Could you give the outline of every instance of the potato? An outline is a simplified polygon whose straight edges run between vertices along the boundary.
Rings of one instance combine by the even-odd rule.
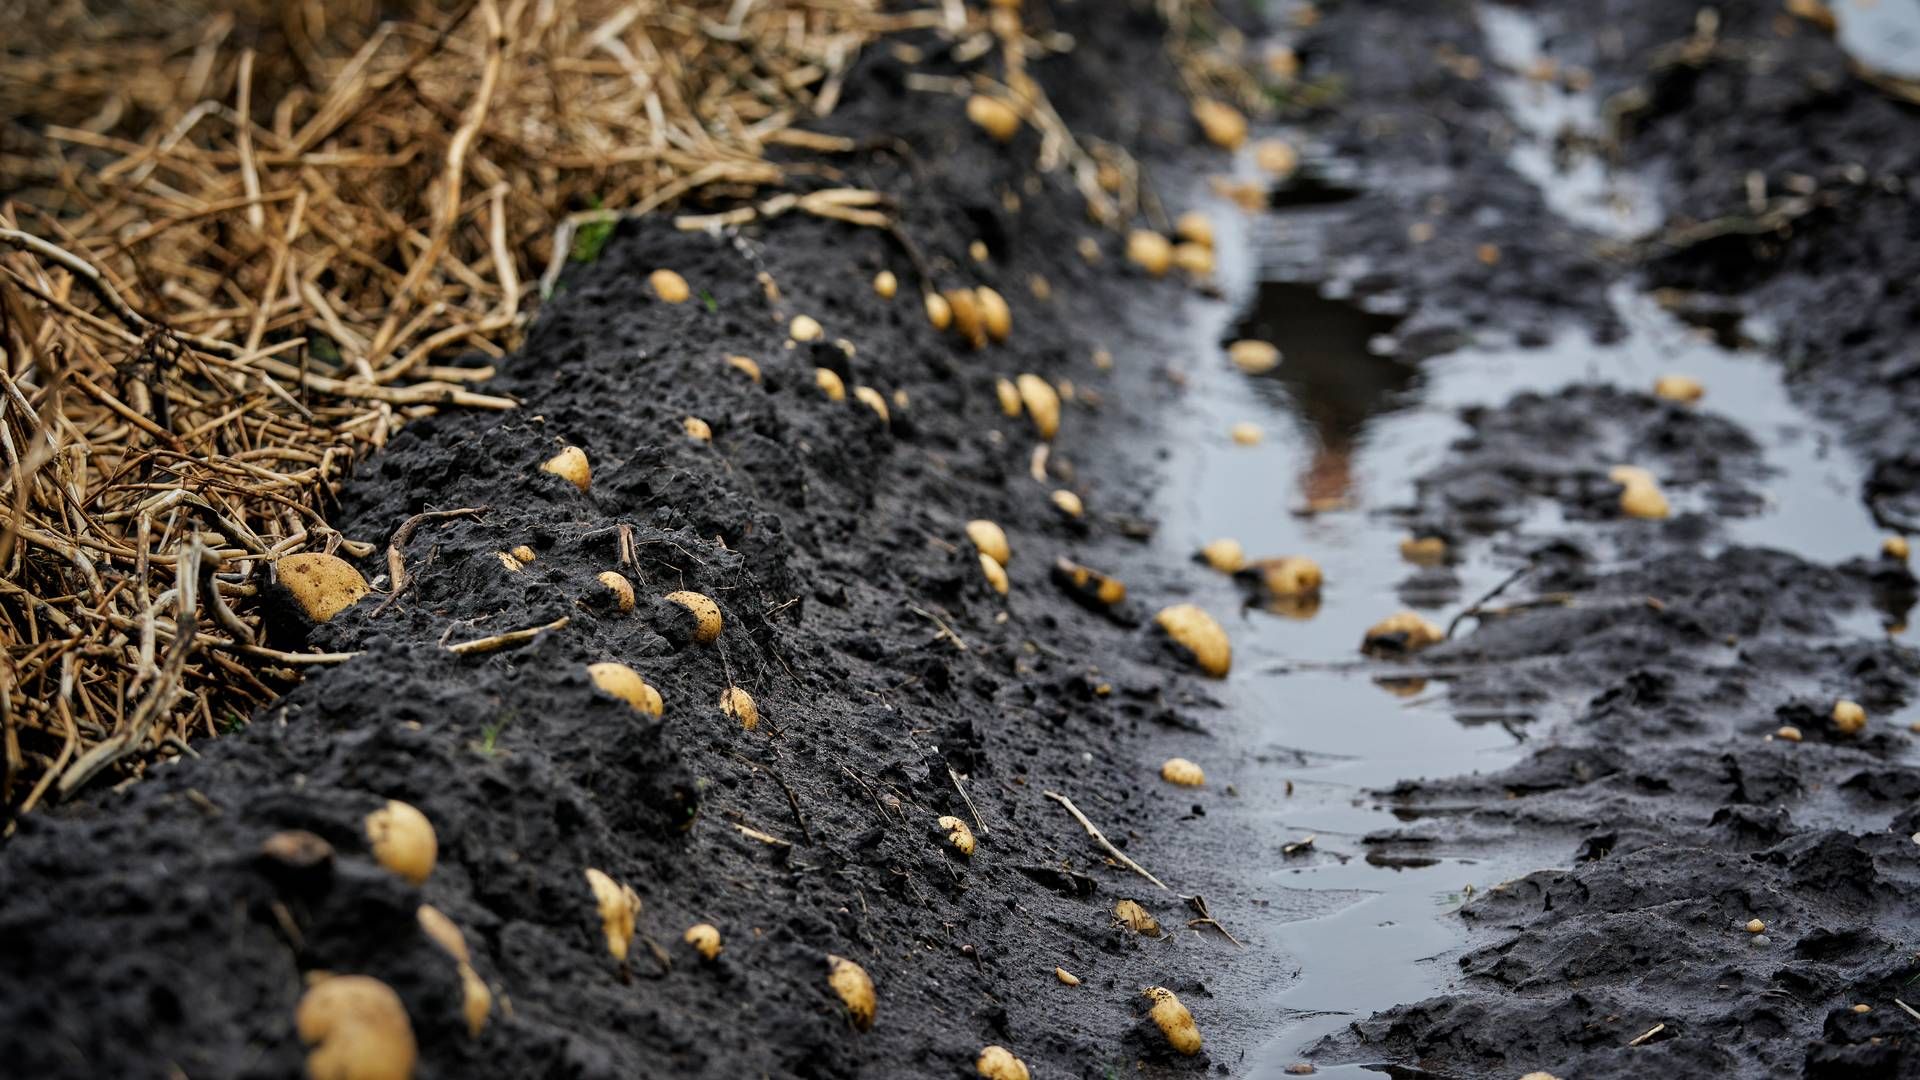
[[[1051,575],[1055,582],[1081,601],[1103,607],[1111,607],[1124,601],[1128,593],[1125,584],[1117,579],[1063,557],[1057,557]]]
[[[1403,559],[1412,564],[1427,567],[1440,565],[1446,561],[1448,554],[1448,545],[1444,538],[1436,536],[1417,537],[1409,535],[1400,541],[1399,550]]]
[[[981,571],[991,588],[1000,595],[1007,595],[1010,590],[1010,579],[1003,565],[983,552],[978,554],[978,560]]]
[[[815,384],[829,400],[836,402],[844,401],[846,394],[844,382],[838,374],[829,368],[819,367],[815,369]]]
[[[1016,377],[1015,384],[1020,398],[1040,438],[1050,441],[1057,432],[1060,420],[1061,404],[1059,393],[1048,381],[1030,373],[1023,373]]]
[[[747,357],[739,355],[728,355],[724,360],[729,366],[745,374],[755,383],[760,383],[762,379],[761,369],[757,362]]]
[[[686,609],[694,615],[696,620],[694,638],[698,643],[707,644],[719,637],[723,628],[723,616],[716,602],[704,594],[692,591],[682,590],[668,594],[665,599]]]
[[[704,960],[711,961],[717,958],[723,948],[721,936],[716,927],[706,923],[701,923],[688,928],[683,935],[683,940],[694,948]]]
[[[976,847],[976,840],[972,831],[963,819],[949,815],[940,817],[937,822],[938,827],[944,835],[946,843],[963,856],[971,857]]]
[[[1804,736],[1802,731],[1797,726],[1789,725],[1783,725],[1774,731],[1774,737],[1784,741],[1798,743],[1803,741]]]
[[[462,963],[457,966],[462,980],[463,998],[463,1012],[467,1022],[470,1037],[477,1038],[484,1030],[491,1011],[493,998],[491,990],[470,964]]]
[[[1011,380],[1002,377],[996,379],[995,389],[1000,407],[1004,415],[1010,418],[1017,418],[1022,413],[1022,402],[1017,388]]]
[[[1903,562],[1908,560],[1910,552],[1910,544],[1906,537],[1899,535],[1890,535],[1883,540],[1881,550],[1885,557]]]
[[[1056,978],[1063,984],[1069,986],[1076,986],[1080,985],[1081,980],[1075,975],[1060,967],[1056,967],[1055,972]]]
[[[1704,395],[1704,385],[1697,379],[1686,375],[1668,374],[1660,377],[1656,380],[1653,391],[1655,396],[1667,400],[1689,404],[1699,401]]]
[[[1084,516],[1084,504],[1078,495],[1065,489],[1057,489],[1050,495],[1050,501],[1060,512],[1071,518],[1077,519]]]
[[[890,424],[891,416],[886,399],[876,390],[870,386],[860,385],[854,388],[854,396],[857,401],[868,406],[879,418],[884,426]]]
[[[1143,994],[1154,1002],[1149,1014],[1175,1051],[1190,1056],[1198,1052],[1202,1044],[1202,1038],[1190,1012],[1171,990],[1157,986],[1146,989]]]
[[[655,716],[663,716],[664,704],[661,695],[632,668],[616,662],[601,662],[588,665],[588,673],[597,688],[624,701],[635,710]]]
[[[944,296],[951,314],[952,326],[955,332],[973,348],[983,348],[988,339],[985,323],[974,291],[967,289],[954,289],[946,292]]]
[[[572,483],[583,493],[589,491],[591,480],[590,466],[586,453],[577,447],[568,446],[549,459],[541,466],[541,470],[558,476]]]
[[[511,554],[518,561],[523,564],[529,564],[536,560],[536,554],[530,546],[522,544],[513,548]]]
[[[337,556],[316,552],[286,555],[272,564],[279,583],[285,588],[305,615],[314,622],[326,622],[351,606],[370,591],[367,581],[353,566]]]
[[[456,963],[467,964],[471,959],[469,949],[459,928],[450,918],[433,906],[422,903],[417,910],[417,920],[423,932],[445,951]]]
[[[705,421],[695,416],[688,416],[683,419],[683,428],[687,436],[693,440],[711,444],[712,438],[712,431],[710,425]]]
[[[1171,257],[1173,264],[1191,277],[1197,279],[1205,279],[1213,274],[1216,263],[1212,250],[1202,245],[1190,243],[1182,243],[1174,246]]]
[[[725,716],[738,721],[744,730],[754,730],[759,722],[757,704],[748,692],[738,686],[729,686],[721,695],[719,703],[720,710]]]
[[[1172,245],[1163,235],[1147,230],[1134,230],[1127,236],[1126,259],[1154,277],[1163,277],[1171,265],[1173,256]]]
[[[1275,369],[1281,361],[1281,355],[1277,347],[1263,341],[1244,339],[1231,343],[1228,348],[1229,360],[1244,373],[1254,375],[1265,374]]]
[[[1857,734],[1865,728],[1867,721],[1867,716],[1862,706],[1850,700],[1842,699],[1834,704],[1831,714],[1831,719],[1836,729],[1842,734],[1851,735]]]
[[[1258,445],[1264,439],[1264,430],[1258,425],[1251,422],[1242,421],[1234,424],[1230,430],[1230,437],[1234,443],[1244,446]]]
[[[1116,904],[1113,910],[1114,917],[1129,928],[1139,934],[1158,936],[1161,932],[1161,925],[1143,906],[1131,899],[1121,899]]]
[[[595,900],[609,953],[622,965],[626,963],[636,927],[636,920],[642,908],[641,900],[630,887],[616,881],[599,869],[587,868],[584,873]]]
[[[597,575],[597,581],[612,594],[619,610],[624,613],[632,611],[635,604],[635,593],[631,582],[624,576],[614,571],[606,571]]]
[[[1668,501],[1658,487],[1649,483],[1630,483],[1624,487],[1619,498],[1620,509],[1627,516],[1640,519],[1656,520],[1668,518],[1670,511]]]
[[[975,289],[975,300],[987,335],[995,342],[1005,342],[1010,335],[1012,324],[1012,315],[1009,306],[1003,296],[990,287],[981,286]]]
[[[1008,143],[1017,135],[1021,124],[1019,113],[1011,106],[996,98],[981,94],[974,94],[967,101],[965,110],[967,118],[997,142]]]
[[[965,530],[967,537],[979,552],[1004,566],[1011,561],[1010,545],[1004,530],[994,522],[986,519],[975,519],[966,523]]]
[[[683,276],[669,269],[657,269],[650,274],[649,282],[653,290],[659,298],[667,303],[676,305],[684,302],[690,298],[691,294],[690,288]]]
[[[375,858],[383,868],[418,886],[430,876],[437,858],[437,838],[430,820],[414,806],[397,800],[389,800],[382,808],[366,815],[364,827]]]
[[[1444,640],[1444,631],[1414,611],[1403,610],[1376,624],[1367,631],[1363,643],[1363,651],[1385,653],[1414,652]]]
[[[1290,178],[1297,170],[1299,163],[1299,154],[1292,145],[1282,139],[1271,138],[1258,141],[1253,148],[1254,161],[1258,168],[1276,179],[1283,180]]]
[[[1200,549],[1199,556],[1207,565],[1216,570],[1226,573],[1234,573],[1244,568],[1248,562],[1243,547],[1237,539],[1221,538],[1210,542]]]
[[[1262,588],[1271,596],[1305,596],[1319,593],[1325,579],[1322,570],[1315,560],[1300,555],[1257,560],[1251,564],[1251,570],[1257,573]]]
[[[789,337],[795,341],[802,342],[809,342],[817,340],[823,336],[824,330],[820,323],[812,317],[804,314],[793,316],[789,326]]]
[[[1213,226],[1209,218],[1201,211],[1189,211],[1178,218],[1175,224],[1175,235],[1181,240],[1209,249],[1214,248],[1215,238]]]
[[[854,1025],[861,1030],[870,1030],[875,1020],[877,1009],[877,996],[873,982],[865,969],[855,962],[829,953],[829,985],[842,1000]]]
[[[1193,102],[1192,113],[1208,141],[1223,149],[1236,150],[1245,143],[1248,131],[1248,123],[1244,115],[1232,106],[1214,99],[1201,99]]]
[[[1091,265],[1098,264],[1101,260],[1102,255],[1098,241],[1088,236],[1082,236],[1076,242],[1076,251],[1085,263]]]
[[[1767,928],[1765,922],[1757,918],[1749,920],[1743,928],[1750,934],[1759,934],[1764,932]]]
[[[976,263],[984,264],[988,261],[990,254],[989,250],[984,241],[976,239],[969,244],[968,249],[969,257]]]
[[[314,1046],[306,1058],[309,1080],[410,1080],[416,1060],[417,1046],[406,1010],[398,995],[387,984],[365,975],[326,976],[306,990],[296,1009],[295,1026],[302,1042]]]
[[[1231,645],[1225,630],[1210,614],[1192,603],[1182,603],[1165,608],[1155,616],[1155,622],[1167,636],[1188,653],[1193,661],[1203,672],[1215,678],[1224,678],[1231,668]]]
[[[1161,775],[1164,780],[1179,786],[1192,787],[1204,786],[1205,780],[1204,773],[1200,766],[1190,760],[1178,756],[1167,760],[1161,767]]]
[[[979,1075],[987,1080],[1031,1080],[1031,1074],[1027,1065],[1005,1048],[997,1045],[988,1045],[981,1050],[976,1060],[976,1069]]]
[[[896,276],[891,270],[882,270],[873,277],[872,285],[874,292],[883,299],[893,299],[897,293],[898,281]]]
[[[937,331],[944,332],[952,324],[953,314],[952,309],[947,300],[938,293],[929,292],[924,295],[924,305],[930,325]]]

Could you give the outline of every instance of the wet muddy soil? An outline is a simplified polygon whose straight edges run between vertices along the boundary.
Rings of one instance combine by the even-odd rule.
[[[1879,540],[1920,511],[1909,341],[1916,111],[1852,70],[1842,44],[1765,4],[1731,6],[1710,23],[1655,0],[1326,4],[1309,26],[1280,3],[1246,27],[1297,48],[1307,81],[1340,91],[1281,117],[1305,164],[1256,216],[1212,195],[1208,176],[1252,167],[1199,149],[1150,16],[1081,3],[1027,6],[1080,45],[1036,67],[1070,123],[1160,163],[1159,196],[1214,218],[1220,270],[1208,291],[1129,274],[1058,177],[1031,178],[1036,136],[997,150],[884,54],[862,61],[830,130],[892,136],[847,166],[863,185],[901,194],[908,234],[943,284],[988,283],[1013,306],[1013,339],[974,353],[926,327],[912,257],[883,235],[796,216],[736,237],[628,226],[594,265],[577,267],[492,387],[527,403],[508,418],[447,415],[413,424],[343,490],[336,526],[382,545],[411,514],[471,506],[484,514],[423,523],[405,548],[410,587],[304,634],[309,647],[360,652],[189,759],[24,820],[0,856],[0,1056],[30,1076],[290,1076],[300,1069],[291,1009],[314,971],[373,973],[400,991],[421,1044],[420,1076],[968,1076],[983,1044],[1008,1045],[1043,1077],[1385,1071],[1407,1076],[1920,1075],[1911,1042],[1920,783],[1908,727],[1920,662],[1903,638],[1915,580]],[[388,797],[419,805],[439,827],[439,868],[418,888],[374,866],[359,821]],[[1279,603],[1192,559],[1219,536],[1258,556],[1311,555],[1328,577],[1317,601]],[[1150,627],[1153,610],[1187,600],[1216,614],[1235,642],[1231,678],[1203,680]],[[455,967],[418,928],[422,901],[460,924],[498,1006],[484,1035],[468,1036]],[[609,958],[581,871],[592,865],[633,886],[645,905],[627,970]],[[994,380],[1028,371],[1072,388],[1051,450],[998,406]],[[1446,642],[1404,659],[1361,656],[1366,627],[1405,606],[1447,629]],[[1177,991],[1207,1037],[1202,1055],[1176,1056],[1145,1017],[1147,985]],[[878,1021],[857,1031],[826,983],[829,954],[863,964],[879,989]],[[635,666],[665,699],[657,721],[592,688],[585,665],[610,659]],[[1054,583],[1060,556],[1124,580],[1127,602],[1089,609]],[[1660,522],[1624,518],[1613,465],[1650,469],[1673,508]],[[1009,532],[1011,593],[990,589],[963,526],[984,516]],[[296,827],[326,839],[334,857],[316,873],[261,855],[266,837]],[[703,646],[668,591],[714,596],[727,629]],[[1049,792],[1067,797],[1166,888],[1108,859]],[[1226,343],[1252,335],[1280,346],[1280,367],[1252,376],[1227,363]],[[537,469],[561,444],[584,448],[595,470],[587,493]],[[483,657],[443,646],[564,618],[567,626]],[[684,273],[701,301],[664,306],[643,285],[659,265]],[[816,368],[879,391],[888,413],[819,392]],[[1693,407],[1652,397],[1653,378],[1677,370],[1708,387]],[[762,720],[748,732],[716,704],[729,684],[753,694]],[[1203,764],[1207,785],[1177,789],[1157,777],[1174,754]],[[1398,552],[1404,535],[1444,537],[1448,557],[1415,566]],[[680,937],[696,921],[719,927],[725,951],[705,962]],[[940,816],[970,821],[979,845],[969,859],[941,842]],[[1142,903],[1163,931],[1142,936],[1111,917],[1117,900]],[[636,585],[629,613],[595,579],[610,569]],[[1834,725],[1836,698],[1864,706],[1864,732]],[[788,340],[793,315],[819,319],[821,342]],[[904,282],[891,302],[867,285],[885,267]],[[523,544],[536,558],[512,573],[499,554]],[[1048,497],[1064,488],[1086,507],[1069,518]]]

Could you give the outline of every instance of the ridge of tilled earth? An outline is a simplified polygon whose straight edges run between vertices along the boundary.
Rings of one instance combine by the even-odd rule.
[[[1122,763],[1193,695],[1187,669],[1148,633],[1079,608],[1047,582],[1053,557],[1134,528],[1126,490],[1090,493],[1086,520],[1067,519],[1046,502],[1050,487],[1078,487],[1067,465],[1099,396],[1084,390],[1068,403],[1049,483],[1029,480],[1032,428],[999,414],[993,379],[1023,371],[1095,383],[1084,327],[1122,332],[1112,313],[1176,286],[1114,283],[1073,254],[1084,212],[1059,181],[1030,178],[1037,135],[997,150],[963,120],[959,98],[905,95],[899,63],[875,54],[853,71],[829,131],[893,138],[846,167],[857,182],[901,194],[907,230],[946,280],[991,283],[1014,308],[1010,344],[970,354],[927,328],[908,260],[881,234],[794,215],[742,240],[625,225],[593,266],[577,268],[490,388],[527,402],[506,417],[445,414],[413,423],[349,482],[335,523],[347,536],[382,540],[421,510],[487,506],[482,516],[425,522],[405,549],[410,587],[384,612],[371,599],[311,634],[308,644],[366,654],[315,675],[248,725],[131,787],[27,818],[0,857],[0,1059],[24,1076],[289,1076],[302,1066],[291,1017],[308,972],[370,973],[400,992],[422,1047],[417,1077],[968,1075],[983,1044],[1004,1043],[1047,1075],[1094,1074],[1143,1061],[1191,1071],[1144,1019],[1140,987],[1160,983],[1204,1007],[1196,934],[1152,943],[1114,925],[1107,911],[1141,883],[1111,866],[1045,790],[1065,791],[1122,845],[1185,807]],[[1079,4],[1050,13],[1081,47],[1033,68],[1074,124],[1144,152],[1192,137],[1152,20]],[[389,797],[418,805],[438,827],[439,866],[419,889],[374,866],[360,822]],[[468,1038],[455,966],[418,928],[423,901],[460,925],[498,1005],[484,1034]],[[592,865],[633,886],[645,903],[629,979],[611,961],[582,871]],[[879,985],[879,1022],[858,1033],[825,981],[830,952],[861,962]],[[265,837],[293,827],[317,832],[336,850],[330,874],[288,876],[258,854]],[[972,517],[997,519],[1013,538],[1012,597],[992,594],[962,533]],[[658,722],[593,689],[584,667],[602,659],[633,664],[666,700]],[[693,644],[681,610],[655,598],[684,587],[714,596],[728,623],[714,647]],[[566,629],[481,658],[454,657],[442,645],[564,617]],[[892,419],[815,389],[816,365],[885,393]],[[562,443],[586,449],[595,470],[589,494],[537,469]],[[674,307],[653,300],[644,278],[662,265],[680,271],[701,299]],[[940,844],[935,818],[985,823],[971,861]],[[786,344],[786,318],[801,312],[856,346]],[[758,699],[761,727],[745,732],[716,705],[730,683]],[[724,953],[704,964],[679,937],[697,921],[722,929]],[[622,615],[594,576],[616,568],[633,580],[641,602]],[[867,285],[884,265],[904,282],[889,304]],[[510,574],[498,554],[525,543],[538,558]],[[712,425],[710,446],[682,434],[688,414]],[[756,360],[759,382],[723,363],[728,353]],[[976,238],[993,253],[983,266],[966,254]]]
[[[1472,897],[1460,910],[1471,937],[1447,992],[1361,1020],[1317,1051],[1333,1058],[1392,1061],[1440,1077],[1518,1076],[1536,1070],[1577,1078],[1683,1075],[1903,1076],[1920,1074],[1911,1018],[1894,1004],[1920,971],[1913,945],[1920,874],[1913,737],[1886,722],[1920,684],[1920,657],[1903,645],[1851,633],[1847,616],[1912,603],[1914,580],[1903,562],[1881,558],[1825,568],[1784,552],[1719,545],[1714,513],[1682,513],[1663,523],[1628,520],[1605,508],[1620,492],[1597,471],[1626,433],[1670,493],[1762,474],[1755,445],[1729,420],[1639,394],[1579,386],[1468,413],[1473,430],[1421,484],[1419,510],[1424,526],[1463,537],[1483,533],[1488,502],[1551,498],[1584,526],[1559,537],[1529,537],[1533,570],[1467,635],[1421,654],[1412,665],[1448,672],[1453,707],[1570,714],[1519,764],[1487,775],[1404,782],[1381,796],[1409,823],[1365,838],[1385,860],[1483,852],[1513,844],[1563,843],[1571,868],[1542,870]],[[1873,720],[1858,736],[1836,730],[1829,713],[1837,698],[1859,700]],[[1801,731],[1799,742],[1775,736],[1787,724]],[[1543,454],[1542,430],[1562,433]]]

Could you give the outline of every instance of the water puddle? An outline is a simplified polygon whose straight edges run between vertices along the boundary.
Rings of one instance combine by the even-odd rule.
[[[1903,78],[1920,78],[1920,0],[1833,0],[1831,7],[1838,24],[1837,36],[1840,45],[1860,64],[1874,71]]]

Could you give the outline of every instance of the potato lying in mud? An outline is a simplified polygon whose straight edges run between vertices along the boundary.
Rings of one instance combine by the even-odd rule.
[[[1083,605],[1100,609],[1110,609],[1122,603],[1127,597],[1127,587],[1119,580],[1063,557],[1056,559],[1051,572],[1052,580],[1072,598]]]
[[[1362,651],[1370,654],[1388,656],[1408,654],[1436,644],[1445,639],[1444,632],[1436,625],[1413,611],[1403,610],[1385,619],[1368,629],[1363,640]]]
[[[794,341],[803,343],[818,340],[823,336],[824,330],[821,324],[811,316],[802,314],[792,317],[789,326],[789,337]]]
[[[723,949],[721,936],[716,927],[702,922],[691,927],[683,934],[683,940],[692,947],[704,960],[711,961],[717,958]]]
[[[1172,253],[1173,264],[1192,277],[1198,279],[1203,279],[1212,275],[1215,268],[1215,259],[1212,249],[1206,246],[1194,243],[1181,243],[1174,246]]]
[[[612,598],[618,610],[623,613],[631,612],[635,605],[635,593],[632,583],[624,576],[614,571],[606,571],[595,576],[598,583],[604,587]]]
[[[987,342],[988,336],[984,318],[979,307],[976,292],[968,289],[951,289],[943,294],[950,316],[953,331],[974,349],[983,348]]]
[[[1010,593],[1010,579],[1003,565],[982,551],[978,556],[978,562],[983,576],[995,593],[1004,596]]]
[[[1443,537],[1433,535],[1419,536],[1409,535],[1400,541],[1399,549],[1402,559],[1412,564],[1425,567],[1438,566],[1445,562],[1448,556],[1448,543]]]
[[[429,819],[413,805],[390,799],[383,807],[367,815],[364,821],[364,829],[376,861],[385,869],[417,886],[423,884],[431,874],[437,859],[437,836]]]
[[[711,443],[713,436],[711,427],[705,420],[692,416],[686,416],[682,422],[683,429],[688,438],[698,442]]]
[[[1210,542],[1200,549],[1197,557],[1211,568],[1226,573],[1235,573],[1246,567],[1247,561],[1244,549],[1238,540],[1227,538],[1220,538]]]
[[[994,342],[1005,342],[1010,335],[1012,327],[1012,312],[1004,297],[995,290],[981,285],[975,291],[976,302],[987,334]]]
[[[1070,519],[1079,519],[1083,517],[1085,512],[1084,503],[1076,493],[1065,489],[1056,489],[1050,496],[1050,502],[1061,513]]]
[[[277,580],[311,621],[321,624],[328,621],[368,594],[370,589],[365,579],[351,564],[332,554],[312,552],[285,556],[274,562],[273,567]]]
[[[897,294],[898,286],[898,280],[895,274],[889,270],[882,270],[875,275],[872,282],[873,291],[883,299],[891,299]]]
[[[314,1047],[306,1057],[309,1080],[411,1080],[418,1050],[406,1009],[398,996],[387,984],[365,975],[324,976],[304,993],[295,1012],[295,1029],[303,1042]]]
[[[1623,488],[1618,501],[1622,513],[1630,517],[1653,520],[1664,519],[1670,515],[1669,505],[1652,472],[1639,466],[1618,465],[1609,470],[1608,479]]]
[[[1883,540],[1881,550],[1883,555],[1887,558],[1903,562],[1908,560],[1910,553],[1910,543],[1904,535],[1890,535]]]
[[[873,982],[865,969],[855,962],[830,953],[827,958],[829,965],[828,984],[843,1002],[854,1025],[860,1030],[869,1030],[874,1023],[877,1011],[877,996]]]
[[[1031,1074],[1027,1065],[1005,1048],[997,1045],[988,1045],[981,1050],[976,1060],[976,1072],[986,1080],[1031,1080]]]
[[[1215,243],[1215,235],[1213,226],[1209,218],[1201,211],[1189,211],[1180,215],[1175,224],[1175,234],[1181,241],[1212,249]]]
[[[883,425],[891,424],[891,417],[888,405],[884,397],[875,388],[865,385],[857,385],[853,391],[855,399],[869,408],[877,415]]]
[[[815,384],[830,401],[837,402],[845,401],[846,389],[843,381],[837,373],[828,368],[819,367],[815,369]]]
[[[626,963],[636,928],[636,920],[642,908],[641,900],[630,887],[616,881],[598,869],[588,868],[583,872],[593,894],[609,954],[621,965]]]
[[[727,355],[724,362],[731,368],[747,376],[752,382],[757,384],[762,382],[762,372],[758,362],[748,357],[740,355]]]
[[[958,817],[949,815],[938,818],[937,826],[948,845],[963,856],[970,857],[975,852],[977,841],[972,831],[965,821]]]
[[[1689,376],[1674,374],[1660,376],[1655,382],[1654,391],[1655,396],[1666,400],[1690,404],[1701,400],[1705,391],[1703,384],[1697,379]]]
[[[1237,576],[1256,585],[1266,595],[1272,597],[1303,597],[1317,595],[1321,590],[1324,580],[1322,569],[1315,560],[1302,556],[1286,556],[1255,560],[1242,569]]]
[[[1003,377],[996,379],[995,390],[1002,413],[1009,418],[1016,418],[1020,416],[1023,408],[1022,400],[1016,385],[1010,380]]]
[[[690,287],[684,277],[677,272],[667,269],[658,269],[649,274],[649,282],[656,295],[664,302],[677,305],[689,299],[691,295]]]
[[[686,590],[669,593],[664,599],[684,608],[694,616],[695,624],[692,639],[701,644],[709,644],[719,637],[723,628],[723,616],[716,602],[704,594]]]
[[[1021,125],[1019,113],[1011,106],[999,99],[982,94],[974,94],[967,101],[965,110],[968,120],[981,129],[997,142],[1006,143],[1011,141],[1018,132]]]
[[[1161,933],[1161,927],[1156,918],[1137,902],[1131,899],[1121,899],[1115,905],[1113,911],[1114,918],[1135,932],[1142,935],[1157,936]]]
[[[1244,144],[1248,133],[1248,122],[1241,112],[1228,104],[1214,99],[1201,99],[1193,102],[1192,113],[1208,141],[1223,149],[1234,150]]]
[[[739,722],[743,730],[755,730],[759,721],[757,704],[748,692],[738,686],[731,686],[722,693],[719,703],[720,711],[726,716]]]
[[[1205,777],[1202,768],[1191,760],[1179,757],[1175,757],[1167,760],[1161,767],[1161,776],[1165,781],[1181,786],[1194,787],[1205,786]]]
[[[1126,259],[1153,277],[1163,277],[1173,263],[1173,247],[1166,237],[1149,230],[1134,230],[1128,234],[1126,245]]]
[[[1040,377],[1030,373],[1023,373],[1016,378],[1015,385],[1021,402],[1025,407],[1040,438],[1044,440],[1051,440],[1057,432],[1060,423],[1061,401],[1059,394],[1053,385]]]
[[[1831,719],[1836,730],[1845,735],[1854,735],[1864,730],[1867,722],[1867,716],[1863,707],[1850,700],[1842,699],[1835,702],[1831,714]]]
[[[931,291],[924,295],[924,306],[929,323],[936,331],[945,332],[952,323],[953,316],[952,309],[947,300],[939,294]]]
[[[1153,1002],[1149,1016],[1159,1028],[1172,1048],[1180,1054],[1191,1056],[1201,1050],[1202,1038],[1190,1012],[1171,990],[1158,986],[1148,988],[1142,993]]]
[[[1003,529],[995,522],[984,519],[974,519],[966,523],[965,531],[969,540],[979,552],[1004,566],[1010,562],[1011,554],[1010,545]]]
[[[1297,171],[1300,161],[1298,152],[1291,144],[1281,139],[1274,138],[1258,141],[1252,150],[1256,166],[1277,180],[1287,180]]]
[[[1231,645],[1224,628],[1209,614],[1194,604],[1184,603],[1165,608],[1155,616],[1155,622],[1166,635],[1183,650],[1202,671],[1215,678],[1224,678],[1231,668]]]
[[[1227,351],[1230,361],[1242,372],[1251,375],[1259,375],[1269,373],[1279,366],[1282,357],[1277,347],[1263,341],[1244,339],[1230,343]]]
[[[556,475],[573,484],[583,493],[589,491],[591,483],[591,467],[587,456],[581,448],[568,446],[542,464],[541,471]]]
[[[635,710],[658,717],[664,714],[663,697],[632,668],[616,662],[600,662],[588,665],[588,674],[597,688],[625,702]]]

